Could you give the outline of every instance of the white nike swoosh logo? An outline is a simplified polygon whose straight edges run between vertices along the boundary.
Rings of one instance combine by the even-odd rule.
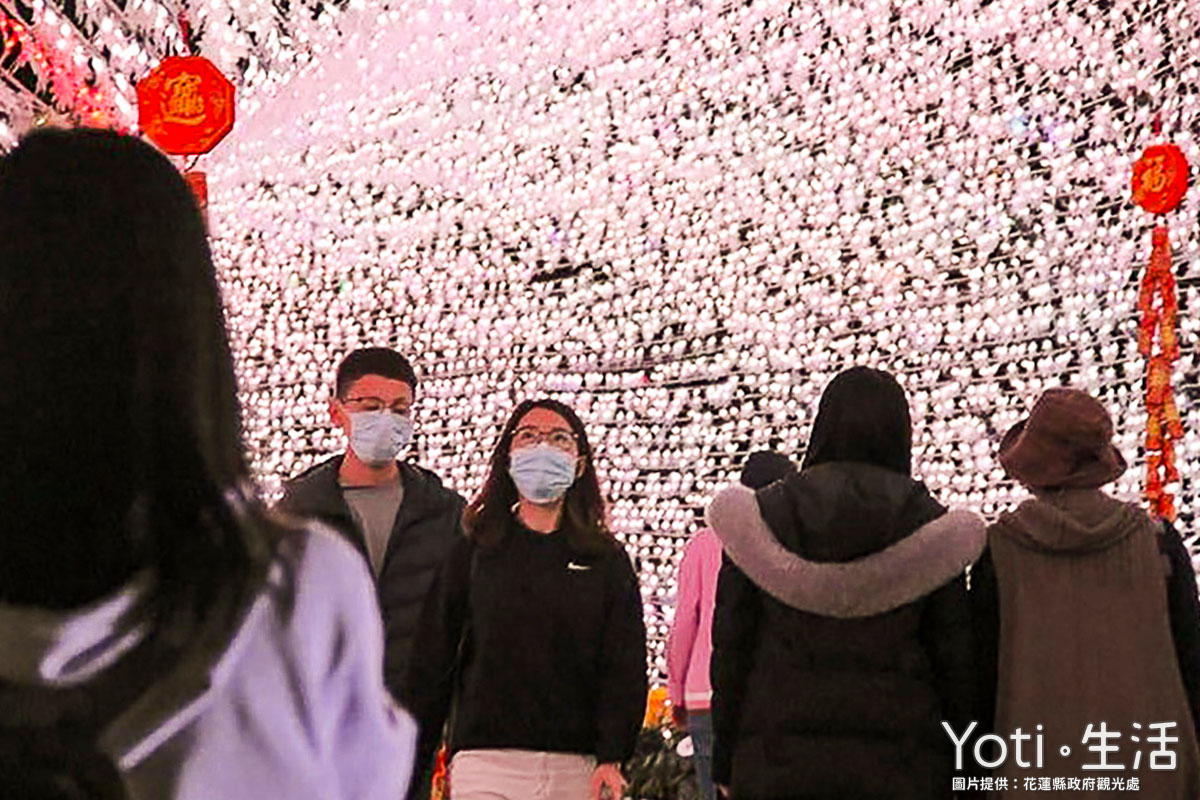
[[[583,571],[590,570],[592,566],[586,565],[578,564],[574,562],[569,562],[567,566],[569,570]]]

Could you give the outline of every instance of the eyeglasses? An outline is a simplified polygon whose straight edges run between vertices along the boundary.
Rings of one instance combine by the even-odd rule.
[[[348,406],[354,404],[354,410],[369,412],[374,412],[386,409],[395,414],[402,416],[409,416],[412,411],[412,403],[406,400],[398,400],[389,405],[381,398],[370,396],[347,398],[341,402]]]
[[[515,449],[533,446],[545,442],[558,449],[570,452],[576,452],[578,446],[576,437],[573,432],[560,428],[556,429],[544,430],[526,426],[521,426],[514,431],[512,442]]]

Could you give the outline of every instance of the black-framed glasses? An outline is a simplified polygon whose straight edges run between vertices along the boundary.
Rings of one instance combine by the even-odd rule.
[[[373,412],[383,410],[387,410],[395,414],[403,416],[410,416],[413,408],[411,401],[403,400],[397,400],[389,405],[382,398],[371,396],[348,397],[342,402],[349,407],[353,404],[353,410],[358,411]]]
[[[541,443],[545,442],[558,449],[568,452],[576,452],[578,448],[578,441],[576,436],[572,431],[560,428],[550,429],[540,429],[530,426],[521,426],[514,431],[512,440],[514,449],[536,446]]]

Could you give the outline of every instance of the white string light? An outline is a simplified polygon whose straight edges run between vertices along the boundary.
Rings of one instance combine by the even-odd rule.
[[[587,422],[611,504],[612,524],[641,566],[655,675],[661,675],[677,558],[714,488],[736,477],[748,450],[772,446],[800,458],[821,389],[839,369],[862,362],[894,371],[908,391],[915,421],[915,469],[942,501],[994,514],[1020,497],[995,462],[995,443],[1044,388],[1064,381],[1097,394],[1115,416],[1118,444],[1134,466],[1114,487],[1126,499],[1140,495],[1143,362],[1136,349],[1136,279],[1149,258],[1148,218],[1127,201],[1130,166],[1153,136],[1153,117],[1196,165],[1200,3],[1158,1],[1138,5],[1061,0],[749,1],[661,0],[652,4],[565,0],[326,5],[256,28],[254,1],[216,0],[196,7],[208,54],[243,83],[240,124],[210,160],[211,219],[245,402],[247,444],[269,495],[288,477],[343,446],[325,410],[339,357],[358,345],[391,344],[415,359],[422,376],[415,456],[467,496],[478,490],[495,434],[517,399],[548,394],[570,402]],[[1189,483],[1200,449],[1197,366],[1196,192],[1169,220],[1180,282],[1182,356],[1174,380],[1186,431],[1180,450],[1182,529],[1190,535],[1198,500]]]
[[[821,388],[841,368],[863,362],[896,371],[913,401],[916,470],[943,501],[994,514],[1020,496],[995,462],[995,442],[1045,388],[1066,381],[1097,394],[1115,415],[1119,445],[1135,464],[1143,425],[1134,279],[1148,259],[1147,219],[1127,202],[1130,165],[1151,138],[1150,119],[1159,111],[1171,138],[1196,162],[1195,96],[1188,90],[1200,64],[1200,39],[1189,35],[1200,7],[1155,2],[1134,8],[1059,1],[803,3],[759,0],[746,4],[513,2],[465,15],[454,3],[427,2],[398,25],[380,24],[355,47],[319,63],[241,132],[214,172],[216,234],[247,399],[247,434],[268,487],[341,446],[322,410],[335,362],[351,347],[388,342],[417,359],[423,378],[417,457],[467,495],[479,489],[495,434],[516,399],[549,393],[572,404],[588,422],[612,504],[612,523],[641,565],[656,672],[663,670],[663,645],[680,548],[715,486],[735,478],[748,450],[774,445],[799,458]],[[1181,279],[1183,358],[1175,374],[1186,425],[1180,509],[1187,529],[1196,501],[1186,481],[1200,447],[1195,364],[1195,197],[1171,220]],[[1140,492],[1140,465],[1117,482],[1116,493],[1134,499]]]

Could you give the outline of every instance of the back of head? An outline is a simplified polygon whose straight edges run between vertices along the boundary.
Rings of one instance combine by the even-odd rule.
[[[903,389],[889,373],[866,367],[854,367],[838,374],[829,384],[822,395],[802,469],[830,462],[854,462],[874,465],[907,475],[911,474],[911,422],[908,405]]]
[[[0,163],[0,375],[4,462],[0,470],[0,493],[7,505],[0,526],[0,602],[61,608],[77,606],[115,588],[139,567],[154,566],[166,581],[182,581],[184,571],[222,570],[222,556],[241,551],[227,501],[245,475],[233,371],[205,231],[188,187],[168,159],[138,139],[98,130],[47,131],[30,136]]]
[[[740,483],[749,488],[757,490],[780,480],[795,471],[795,466],[791,460],[782,454],[768,450],[762,450],[751,453],[743,467],[740,477]]]

